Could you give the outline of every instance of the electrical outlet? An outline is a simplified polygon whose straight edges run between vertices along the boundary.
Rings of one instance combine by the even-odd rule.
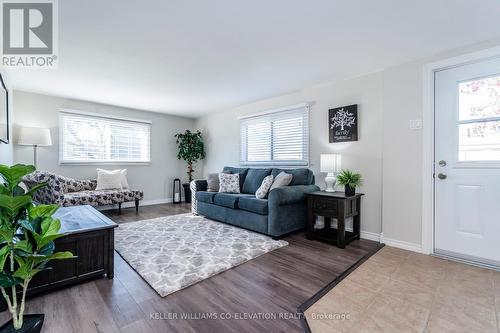
[[[414,120],[410,120],[410,126],[409,126],[411,130],[417,130],[422,129],[423,124],[422,123],[422,119],[412,119]]]

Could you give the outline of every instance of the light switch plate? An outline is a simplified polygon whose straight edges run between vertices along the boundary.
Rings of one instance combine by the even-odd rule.
[[[422,129],[422,119],[412,119],[414,120],[410,120],[410,126],[409,126],[411,130],[417,130]]]

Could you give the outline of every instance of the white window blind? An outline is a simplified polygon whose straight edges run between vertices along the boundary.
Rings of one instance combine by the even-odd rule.
[[[60,163],[145,163],[150,162],[150,140],[151,124],[146,121],[140,121],[81,113],[60,111]]]
[[[306,104],[301,104],[263,113],[258,115],[240,118],[241,154],[241,164],[246,165],[276,165],[289,166],[302,165],[306,166],[309,162],[309,106]]]

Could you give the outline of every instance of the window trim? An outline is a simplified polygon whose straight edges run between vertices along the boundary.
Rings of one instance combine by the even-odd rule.
[[[64,108],[58,108],[58,122],[59,126],[58,133],[59,165],[124,165],[151,165],[152,157],[152,142],[151,138],[152,132],[152,121],[148,120],[119,116],[108,114],[103,114],[72,109]],[[115,120],[146,124],[150,127],[149,138],[149,161],[136,161],[138,162],[130,161],[69,161],[63,159],[63,151],[62,147],[63,129],[62,122],[63,114],[71,114]]]
[[[256,113],[245,115],[238,117],[239,121],[239,135],[240,139],[239,146],[239,162],[240,166],[249,167],[253,166],[258,167],[265,167],[276,166],[284,168],[288,167],[292,168],[297,167],[310,167],[310,113],[311,103],[305,102],[306,103],[301,103],[268,110]],[[243,153],[242,148],[243,143],[241,141],[242,136],[241,129],[241,122],[251,118],[261,117],[263,116],[282,113],[301,108],[306,112],[307,138],[305,141],[306,145],[305,149],[307,150],[305,160],[297,161],[290,160],[288,161],[243,161],[242,158]]]

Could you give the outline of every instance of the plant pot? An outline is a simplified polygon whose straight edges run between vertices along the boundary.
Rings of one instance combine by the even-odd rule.
[[[356,188],[354,187],[348,186],[350,185],[345,185],[345,195],[348,196],[354,196],[355,194],[355,192]]]
[[[191,192],[190,185],[189,183],[186,183],[182,184],[184,189],[185,203],[191,203]]]
[[[23,315],[23,325],[21,329],[15,330],[13,326],[13,321],[12,319],[1,327],[0,328],[0,333],[40,333],[44,320],[44,314],[34,314],[30,315]]]

